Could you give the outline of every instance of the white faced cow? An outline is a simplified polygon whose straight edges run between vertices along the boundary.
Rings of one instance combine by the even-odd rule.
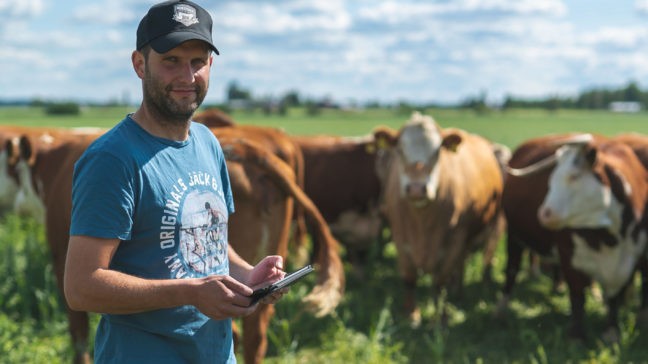
[[[470,254],[484,248],[484,266],[488,269],[496,245],[503,228],[500,210],[503,181],[499,163],[495,156],[492,144],[482,137],[457,129],[441,129],[431,117],[416,112],[397,134],[377,130],[375,139],[379,146],[388,145],[389,156],[379,164],[378,175],[385,179],[383,187],[384,204],[383,209],[392,231],[393,240],[397,248],[399,269],[405,288],[405,309],[416,324],[421,317],[415,303],[415,289],[419,273],[427,273],[432,275],[436,289],[460,288],[463,277],[465,261]],[[442,312],[442,322],[446,315]]]
[[[637,266],[645,254],[648,225],[645,212],[648,195],[648,174],[634,152],[626,145],[618,142],[608,141],[600,143],[584,140],[583,142],[564,146],[558,149],[554,156],[556,164],[549,178],[547,195],[538,210],[538,218],[541,224],[550,230],[572,229],[573,253],[570,261],[573,267],[585,273],[601,285],[608,307],[608,326],[603,338],[607,341],[618,340],[618,329],[617,314],[623,291],[630,283]]]

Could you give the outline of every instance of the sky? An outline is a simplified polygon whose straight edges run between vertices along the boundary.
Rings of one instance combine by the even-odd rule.
[[[508,96],[521,98],[568,97],[595,87],[621,88],[634,81],[643,89],[648,88],[648,0],[252,0],[206,0],[197,2],[212,14],[214,43],[222,55],[214,58],[206,103],[220,103],[226,99],[226,89],[233,81],[257,97],[278,97],[295,90],[304,98],[330,98],[340,103],[389,102],[452,103],[484,95],[489,102],[496,103]],[[31,99],[91,101],[122,101],[138,104],[141,97],[141,85],[132,68],[131,59],[138,22],[155,0],[0,0],[0,99]]]

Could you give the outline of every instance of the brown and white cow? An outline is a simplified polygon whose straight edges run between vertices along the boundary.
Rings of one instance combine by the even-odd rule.
[[[560,263],[561,270],[569,289],[571,308],[570,336],[581,339],[585,339],[584,318],[585,289],[593,279],[602,286],[608,309],[608,328],[604,336],[608,340],[617,339],[617,313],[621,298],[621,291],[629,281],[638,263],[645,263],[642,254],[645,243],[629,242],[639,238],[643,217],[646,189],[645,170],[634,152],[624,144],[610,141],[601,136],[570,134],[547,136],[530,140],[522,144],[514,154],[510,164],[520,168],[511,168],[512,176],[507,180],[503,202],[509,228],[507,275],[503,298],[508,299],[513,285],[521,251],[525,247],[531,247],[534,251],[546,253],[555,252]],[[571,188],[576,182],[577,189],[573,195],[556,198],[567,182]],[[592,218],[596,212],[601,219],[596,222]],[[618,225],[624,218],[626,224],[622,227]],[[634,202],[625,207],[620,207],[631,200]],[[590,206],[578,205],[586,200]],[[614,261],[613,267],[604,263]],[[644,290],[642,306],[646,302]],[[607,221],[601,218],[607,213]]]
[[[14,125],[0,125],[0,132],[0,211],[3,212],[13,211],[15,207],[15,201],[18,190],[18,179],[15,166],[18,160],[19,154],[19,138],[23,135],[30,135],[36,138],[40,138],[43,143],[53,140],[52,135],[62,131],[58,128],[34,127],[29,127]]]
[[[503,184],[501,171],[490,142],[482,137],[454,128],[443,129],[430,117],[415,112],[395,137],[379,131],[375,139],[390,145],[388,167],[384,174],[384,209],[398,253],[399,271],[405,287],[405,310],[416,323],[420,315],[415,303],[415,290],[419,273],[431,274],[436,290],[461,286],[463,280],[465,263],[468,256],[479,250],[484,250],[484,266],[489,268],[501,231],[500,202]],[[443,312],[442,320],[447,319]]]
[[[548,193],[538,211],[539,221],[547,228],[556,230],[567,228],[576,229],[571,235],[574,246],[571,261],[574,267],[586,273],[601,285],[608,307],[608,331],[604,337],[608,340],[618,341],[619,337],[617,316],[623,290],[629,285],[640,260],[644,256],[648,237],[648,218],[645,212],[648,199],[648,174],[632,149],[625,144],[610,141],[602,144],[586,143],[561,147],[556,153],[557,163],[550,176]]]
[[[230,237],[239,254],[252,262],[267,254],[280,254],[286,256],[287,227],[292,219],[292,204],[288,198],[294,199],[303,204],[311,219],[317,220],[317,216],[307,199],[299,194],[294,175],[286,171],[292,170],[268,151],[269,156],[261,152],[266,150],[257,145],[258,153],[264,157],[255,157],[251,147],[240,146],[247,139],[244,135],[230,136],[222,135],[222,145],[228,156],[228,169],[231,165],[231,179],[237,211],[230,219]],[[56,142],[42,144],[40,140],[25,136],[21,138],[21,163],[28,173],[21,175],[20,186],[26,196],[22,201],[40,201],[40,207],[44,210],[30,209],[31,213],[45,216],[46,234],[53,258],[53,267],[61,290],[70,223],[72,174],[74,164],[87,147],[99,134],[80,136],[70,133],[58,135]],[[319,238],[321,250],[317,255],[318,283],[305,299],[308,305],[318,316],[330,313],[340,301],[344,287],[344,275],[337,248],[337,242],[329,235],[326,225],[320,224]],[[244,319],[244,355],[247,363],[257,363],[262,360],[267,345],[266,330],[273,309],[267,306],[259,309],[255,315]],[[75,363],[90,363],[87,350],[88,336],[88,313],[68,310],[69,327],[75,351]],[[18,204],[21,209],[27,205]]]
[[[60,291],[63,292],[63,275],[69,237],[71,206],[72,172],[74,164],[92,141],[103,132],[80,135],[71,133],[59,133],[51,140],[44,143],[41,139],[26,135],[20,137],[20,152],[21,158],[16,167],[19,171],[20,192],[21,198],[16,200],[16,206],[18,210],[45,221],[46,236],[53,261],[53,268]],[[89,320],[86,312],[72,311],[66,304],[70,333],[75,352],[74,363],[91,363],[87,350],[89,331]]]

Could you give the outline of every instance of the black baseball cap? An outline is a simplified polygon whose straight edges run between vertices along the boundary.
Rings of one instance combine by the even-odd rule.
[[[136,49],[141,50],[144,46],[149,45],[158,53],[165,53],[186,41],[195,39],[205,41],[215,53],[219,55],[219,52],[213,44],[212,37],[212,20],[210,14],[204,9],[198,5],[190,1],[179,0],[173,0],[157,4],[151,7],[147,13],[140,22],[137,31],[137,38]]]

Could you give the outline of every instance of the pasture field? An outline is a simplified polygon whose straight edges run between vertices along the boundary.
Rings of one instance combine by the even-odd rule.
[[[314,283],[313,278],[294,287],[278,305],[269,330],[270,345],[266,363],[386,363],[648,363],[648,328],[636,324],[639,281],[635,283],[620,314],[622,337],[618,345],[606,346],[598,339],[605,322],[605,308],[595,291],[588,292],[586,307],[586,326],[590,334],[587,342],[573,342],[567,336],[569,303],[565,286],[552,293],[552,280],[546,275],[535,276],[525,269],[520,273],[509,313],[502,319],[493,318],[493,314],[504,278],[505,250],[503,240],[495,256],[493,283],[482,283],[480,255],[471,258],[466,271],[463,296],[441,301],[451,312],[449,328],[439,327],[437,311],[430,298],[431,277],[425,277],[419,282],[418,297],[424,322],[414,329],[400,313],[403,292],[396,268],[396,255],[393,243],[374,247],[369,262],[361,269],[346,264],[347,288],[344,300],[333,316],[318,319],[303,310],[300,299]],[[56,288],[42,227],[32,221],[7,214],[0,219],[0,363],[70,363],[71,356],[66,317]],[[595,132],[608,135],[632,131],[648,134],[648,114],[615,114],[607,112],[573,111],[516,110],[477,115],[470,111],[441,109],[428,111],[442,126],[463,128],[513,148],[525,139],[551,133],[572,131]],[[324,111],[316,117],[306,117],[302,110],[291,110],[286,117],[237,112],[232,115],[237,122],[279,127],[291,134],[332,134],[356,136],[367,134],[380,123],[397,129],[410,115],[387,110],[347,111]],[[0,108],[0,124],[43,125],[68,127],[87,126],[110,127],[131,110],[124,108],[84,109],[80,117],[46,117],[39,108]],[[99,316],[92,315],[93,332]]]

